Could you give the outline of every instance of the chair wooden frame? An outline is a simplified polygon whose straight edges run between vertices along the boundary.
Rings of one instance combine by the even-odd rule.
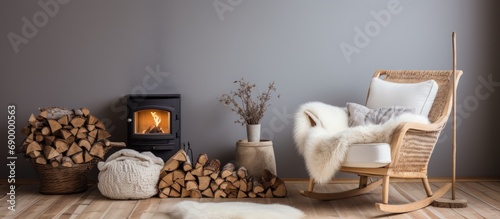
[[[310,179],[309,186],[307,191],[300,191],[302,195],[310,198],[322,200],[330,200],[346,198],[366,193],[382,185],[382,199],[381,203],[375,203],[378,209],[386,212],[399,213],[412,211],[420,209],[430,205],[433,201],[446,193],[451,187],[451,183],[447,183],[433,193],[429,184],[427,174],[428,163],[441,131],[443,130],[451,113],[454,88],[453,77],[453,71],[449,70],[380,70],[375,72],[373,78],[380,78],[387,81],[401,83],[416,83],[428,80],[435,80],[438,85],[438,92],[428,117],[432,124],[406,123],[400,124],[395,130],[390,144],[392,162],[386,166],[379,168],[361,168],[343,167],[338,171],[357,174],[360,176],[359,183],[359,187],[355,189],[336,193],[318,193],[313,191],[315,183],[313,178]],[[389,186],[390,178],[420,179],[422,181],[427,197],[417,201],[405,204],[389,204]],[[457,83],[463,71],[456,71],[455,79],[455,83]],[[368,182],[370,177],[376,177],[379,179],[373,182]]]

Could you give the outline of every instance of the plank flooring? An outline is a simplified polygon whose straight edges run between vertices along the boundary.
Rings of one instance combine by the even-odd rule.
[[[328,201],[313,200],[300,195],[298,191],[307,189],[307,181],[286,181],[288,192],[287,198],[223,199],[188,199],[203,202],[250,202],[266,204],[277,203],[292,206],[302,210],[310,218],[383,218],[400,219],[412,218],[416,219],[427,218],[500,218],[500,181],[481,181],[457,182],[457,198],[465,198],[468,202],[468,208],[438,208],[430,206],[420,210],[402,214],[387,214],[376,209],[373,204],[380,201],[381,195],[381,188],[377,189],[368,194],[340,200]],[[16,188],[16,211],[8,210],[9,203],[7,193],[8,187],[0,184],[0,218],[7,218],[123,218],[166,218],[164,214],[173,205],[184,199],[175,198],[161,199],[156,197],[142,200],[112,200],[102,196],[95,185],[91,185],[87,191],[83,193],[67,195],[43,195],[38,192],[38,185],[21,185]],[[414,201],[424,197],[425,193],[420,183],[412,182],[394,182],[390,190],[390,203],[396,204]],[[322,186],[316,186],[315,191],[322,192],[331,192],[345,190],[357,187],[354,183],[335,183]],[[430,184],[434,191],[444,183],[434,182]],[[451,197],[449,191],[444,197]]]

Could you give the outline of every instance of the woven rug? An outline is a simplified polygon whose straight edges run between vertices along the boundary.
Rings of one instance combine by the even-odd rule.
[[[300,210],[290,206],[278,204],[260,204],[245,202],[205,202],[201,203],[193,201],[183,201],[171,207],[164,215],[158,215],[154,218],[183,219],[262,219],[270,218],[275,219],[299,219],[304,217],[304,213]]]

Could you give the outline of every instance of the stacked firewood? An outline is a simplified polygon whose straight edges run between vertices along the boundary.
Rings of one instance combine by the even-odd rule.
[[[209,159],[207,154],[200,154],[196,162],[192,163],[185,151],[181,149],[165,163],[160,175],[159,190],[159,197],[163,198],[172,197],[184,197],[199,198],[203,197],[216,198],[247,198],[264,197],[268,198],[277,197],[285,197],[287,193],[284,181],[277,177],[268,170],[264,170],[263,176],[259,178],[255,178],[249,174],[245,167],[235,168],[235,164],[229,163],[225,164],[221,170],[221,162],[217,159]]]
[[[89,109],[85,108],[70,110],[65,108],[54,107],[50,108],[41,108],[38,116],[31,114],[28,123],[30,124],[22,129],[22,133],[27,136],[22,145],[21,150],[36,163],[44,165],[50,165],[54,167],[61,165],[65,167],[70,167],[74,165],[89,162],[95,159],[104,159],[105,154],[110,147],[120,143],[111,142],[107,140],[111,135],[107,132],[104,124],[97,118],[90,114]]]

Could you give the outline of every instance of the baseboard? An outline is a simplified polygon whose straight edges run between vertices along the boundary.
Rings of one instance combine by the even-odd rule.
[[[456,182],[499,182],[500,178],[482,177],[466,177],[462,178],[456,178]],[[343,183],[347,184],[358,183],[359,179],[355,178],[337,178],[339,179],[334,179],[329,182],[332,183]],[[450,182],[451,182],[451,178],[449,177],[438,177],[434,178],[429,178],[429,182],[441,183]],[[395,178],[391,178],[390,182],[419,182],[420,184],[421,180],[419,179],[409,179]],[[289,182],[309,182],[309,178],[282,178],[284,181]]]

